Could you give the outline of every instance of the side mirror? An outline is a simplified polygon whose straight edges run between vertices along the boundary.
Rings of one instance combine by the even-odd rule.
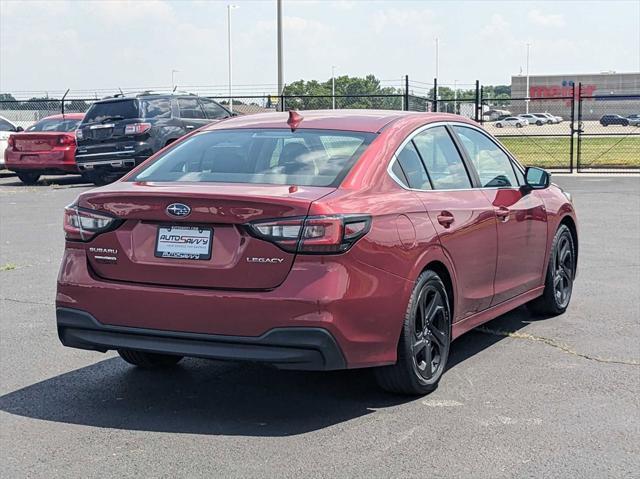
[[[525,171],[525,180],[527,189],[532,190],[547,189],[550,185],[550,180],[551,176],[548,172],[543,169],[535,167],[527,167]]]
[[[15,130],[17,132],[23,132],[24,130],[25,129],[21,126],[17,126]]]

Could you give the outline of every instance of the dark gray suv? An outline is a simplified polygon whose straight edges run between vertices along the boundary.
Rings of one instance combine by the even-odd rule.
[[[209,123],[229,117],[233,114],[213,100],[188,94],[142,92],[134,95],[118,95],[97,101],[88,110],[76,133],[77,142],[76,159],[78,167],[86,178],[98,185],[113,181],[161,149],[185,134]]]

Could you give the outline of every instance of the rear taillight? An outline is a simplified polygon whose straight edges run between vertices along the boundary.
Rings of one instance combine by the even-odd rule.
[[[79,129],[75,130],[75,135],[77,140],[82,140],[83,138],[83,133],[82,129]]]
[[[371,217],[366,215],[337,215],[335,216],[312,216],[304,218],[286,218],[278,220],[254,222],[247,225],[248,232],[253,236],[274,243],[282,249],[291,253],[324,254],[340,253],[346,251],[370,230]]]
[[[117,218],[79,207],[75,205],[70,205],[64,209],[64,230],[66,239],[74,241],[88,241],[98,234],[115,228],[122,221]]]
[[[10,135],[7,140],[7,143],[8,147],[13,148],[15,145],[15,139],[13,135]]]
[[[75,144],[75,137],[71,135],[61,135],[58,139],[58,145],[63,146],[67,146]]]
[[[132,123],[134,124],[129,124],[125,126],[125,135],[138,135],[147,132],[151,127],[151,123]]]

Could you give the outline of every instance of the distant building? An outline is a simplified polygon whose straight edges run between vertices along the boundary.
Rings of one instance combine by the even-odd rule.
[[[527,77],[522,75],[512,76],[511,89],[512,103],[510,107],[512,113],[519,114],[524,113],[526,109],[524,98],[529,97],[529,112],[547,112],[569,118],[571,111],[571,97],[574,85],[577,93],[578,84],[582,84],[582,97],[594,97],[584,99],[582,107],[582,117],[585,121],[598,119],[605,114],[620,114],[624,116],[635,113],[640,113],[640,72],[634,73],[625,73],[605,72],[593,74],[533,75],[529,75],[529,92],[526,91]],[[624,98],[614,98],[621,95],[630,95]],[[575,115],[577,116],[577,101]]]

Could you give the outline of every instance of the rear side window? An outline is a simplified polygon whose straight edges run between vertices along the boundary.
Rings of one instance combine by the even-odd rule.
[[[105,102],[94,103],[90,108],[86,114],[83,123],[90,123],[107,121],[111,120],[115,121],[119,120],[140,118],[140,113],[138,107],[138,101],[134,99],[129,99],[127,100],[120,100]]]
[[[416,135],[413,139],[421,156],[433,185],[433,189],[467,189],[472,187],[471,182],[463,161],[448,132],[444,126],[440,126],[427,129]]]
[[[32,125],[25,130],[28,132],[70,132],[75,130],[82,120],[77,119],[44,119]]]
[[[228,112],[214,101],[206,98],[201,98],[202,105],[208,119],[220,119],[229,117],[230,113]]]
[[[472,128],[457,126],[452,127],[458,135],[462,144],[473,164],[479,176],[482,187],[514,187],[519,185],[511,160],[491,139],[482,133]]]
[[[409,141],[397,156],[397,162],[401,169],[408,184],[404,185],[416,189],[427,190],[431,189],[431,185],[423,164],[422,163],[413,141]],[[399,180],[402,178],[396,174]]]
[[[12,124],[5,120],[0,118],[0,131],[15,131],[15,127]]]
[[[171,118],[171,100],[168,98],[153,98],[151,99],[146,99],[141,101],[142,117],[147,119],[156,118]]]
[[[205,119],[205,115],[203,110],[197,98],[178,98],[178,104],[181,118],[190,119]]]
[[[369,133],[329,130],[313,130],[299,129],[293,132],[287,129],[239,129],[207,131],[198,134],[170,149],[136,175],[131,181],[172,182],[213,182],[272,184],[287,184],[305,186],[337,186],[376,135]],[[333,144],[343,144],[338,155],[324,144]]]

